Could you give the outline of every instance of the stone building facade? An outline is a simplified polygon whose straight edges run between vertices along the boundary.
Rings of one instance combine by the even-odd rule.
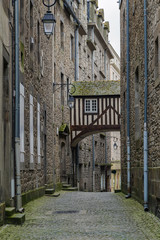
[[[54,7],[54,12],[56,20],[56,23],[52,45],[53,49],[54,62],[53,66],[54,90],[54,146],[55,171],[56,181],[66,182],[79,186],[79,190],[94,191],[92,190],[100,191],[101,189],[105,190],[105,184],[104,167],[100,167],[101,162],[105,163],[105,136],[102,134],[96,134],[93,136],[89,136],[79,143],[78,148],[70,148],[71,142],[69,130],[70,122],[70,110],[68,104],[70,84],[74,81],[88,81],[109,80],[109,75],[110,59],[112,58],[112,54],[110,50],[108,41],[109,27],[109,23],[104,21],[104,13],[103,9],[98,10],[98,1],[93,0],[89,1],[63,1],[59,0]],[[93,145],[95,153],[94,156],[96,161],[95,168],[95,187],[93,187],[93,168],[92,164],[93,160]],[[77,153],[79,160],[79,166],[76,165],[76,160]],[[103,177],[103,184],[101,184],[102,180]],[[57,84],[64,84],[62,86]]]
[[[53,102],[54,100],[54,114],[53,118],[54,124],[54,148],[55,170],[55,176],[56,182],[65,182],[73,184],[73,161],[72,156],[71,141],[69,132],[70,124],[70,113],[69,102],[68,102],[71,89],[71,85],[75,80],[79,80],[80,74],[80,67],[81,62],[85,61],[85,53],[83,44],[87,29],[86,24],[86,2],[80,3],[77,1],[63,1],[59,0],[54,7],[54,12],[56,20],[56,25],[54,31],[54,36],[52,46],[54,63],[53,67],[54,91]]]
[[[121,149],[120,132],[112,132],[107,134],[108,140],[107,139],[107,143],[109,146],[110,152],[111,170],[110,189],[113,193],[116,190],[120,190],[121,188]],[[114,81],[120,80],[120,58],[111,44],[110,43],[110,48],[113,55],[113,57],[110,61],[110,80],[116,80]]]
[[[113,59],[110,60],[110,80],[120,80],[120,58],[118,54],[116,52],[111,44],[110,43],[110,48],[113,55],[114,56]]]
[[[1,155],[0,166],[0,225],[4,221],[4,210],[5,206],[16,206],[17,211],[17,200],[16,196],[20,194],[22,198],[22,204],[43,194],[46,186],[53,183],[53,91],[52,68],[52,52],[48,49],[51,49],[52,41],[47,39],[43,32],[42,23],[42,18],[46,10],[41,1],[28,0],[24,1],[19,1],[17,12],[19,12],[19,34],[17,34],[19,43],[19,69],[17,77],[19,81],[19,90],[15,91],[16,87],[15,78],[15,69],[17,63],[15,57],[15,37],[16,33],[15,26],[15,1],[0,1],[0,8],[1,17],[0,26],[0,70],[0,130],[0,151]],[[20,113],[18,117],[18,124],[20,133],[19,146],[17,152],[15,148],[15,117],[17,110],[15,103],[16,93],[19,95],[19,102],[18,106]],[[17,183],[17,162],[20,162],[19,188],[22,192],[18,192]]]
[[[87,52],[88,72],[87,77],[83,78],[83,81],[92,81],[109,80],[109,76],[110,60],[113,56],[109,48],[108,38],[109,30],[109,23],[104,21],[104,10],[102,9],[97,10],[98,6],[98,2],[94,1],[88,1],[88,23],[87,46]],[[103,132],[99,134],[94,134],[85,138],[79,143],[78,148],[79,148],[78,153],[79,154],[78,179],[79,189],[86,191],[106,191],[110,181],[110,174],[107,178],[107,162],[106,136]]]
[[[13,23],[12,19],[13,13],[12,2],[8,0],[9,1],[0,1],[0,153],[1,157],[0,158],[0,225],[3,224],[4,212],[4,203],[9,201],[14,195],[14,164],[12,134],[12,84],[13,80],[12,69],[13,69],[12,58],[13,44],[12,39]]]
[[[43,194],[47,186],[59,183],[66,182],[79,187],[80,190],[91,191],[103,191],[107,189],[106,182],[106,135],[103,133],[94,133],[80,142],[76,148],[71,147],[70,126],[70,116],[69,99],[74,89],[71,84],[75,81],[94,81],[109,80],[109,68],[110,60],[113,56],[108,43],[109,23],[104,21],[104,12],[102,8],[98,10],[98,1],[94,0],[87,1],[71,0],[57,0],[56,4],[51,9],[56,19],[56,23],[53,37],[48,39],[44,34],[42,23],[42,19],[47,9],[43,5],[41,0],[36,1],[32,0],[19,0],[19,95],[20,99],[19,106],[20,114],[19,118],[20,138],[20,150],[19,154],[20,166],[20,184],[22,200],[22,205],[28,201]],[[0,166],[0,209],[0,223],[4,213],[4,203],[11,206],[15,206],[16,200],[17,188],[15,172],[17,167],[15,157],[15,131],[14,127],[15,121],[15,41],[14,2],[9,0],[0,2],[1,19],[0,24],[0,101],[1,105],[0,110],[0,118],[1,132],[0,151],[1,155]],[[79,159],[79,163],[77,166],[77,155]]]
[[[53,91],[52,68],[52,53],[50,50],[52,46],[52,40],[47,38],[43,33],[42,18],[46,10],[41,1],[25,0],[27,1],[20,1],[20,76],[20,156],[21,178],[21,185],[22,193],[25,193],[31,190],[37,189],[48,184],[53,183]]]
[[[143,135],[144,129],[144,108],[145,104],[144,100],[145,84],[145,64],[144,57],[145,53],[144,40],[144,1],[129,1],[129,49],[130,63],[129,61],[130,72],[129,76],[130,82],[130,87],[129,91],[130,95],[130,137],[131,147],[130,151],[131,165],[131,194],[141,202],[143,202],[144,180],[144,159],[143,155],[144,147],[143,148],[144,139]],[[160,198],[159,185],[159,169],[160,165],[159,158],[159,135],[160,131],[159,110],[159,98],[157,97],[160,93],[160,53],[159,49],[160,39],[160,1],[147,1],[147,57],[148,63],[147,67],[148,75],[147,111],[148,148],[148,208],[157,215],[159,215]],[[127,137],[126,128],[127,122],[126,115],[127,117],[126,101],[127,97],[126,90],[126,68],[127,64],[126,55],[127,51],[126,44],[126,24],[127,14],[126,1],[120,1],[121,23],[121,90],[122,112],[122,127],[121,129],[122,145],[121,157],[122,161],[122,187],[123,191],[127,192],[127,149],[126,145]]]

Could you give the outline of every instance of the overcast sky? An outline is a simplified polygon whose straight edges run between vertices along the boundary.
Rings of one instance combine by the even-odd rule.
[[[104,9],[105,21],[109,21],[110,25],[110,27],[109,40],[113,47],[120,56],[120,19],[119,4],[116,2],[119,0],[98,0],[98,2],[99,8],[103,8]]]

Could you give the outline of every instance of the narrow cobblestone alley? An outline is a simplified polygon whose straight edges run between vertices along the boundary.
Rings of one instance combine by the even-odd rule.
[[[142,206],[132,199],[126,200],[123,194],[103,193],[68,192],[61,192],[60,198],[43,197],[27,204],[25,208],[26,214],[26,222],[21,226],[6,225],[0,228],[0,240],[27,240],[31,239],[46,240],[79,240],[77,239],[86,240],[88,239],[95,240],[103,239],[108,240],[148,240],[155,240],[160,239],[160,221],[152,214],[144,212]]]

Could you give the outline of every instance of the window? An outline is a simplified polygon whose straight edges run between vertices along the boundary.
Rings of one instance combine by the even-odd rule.
[[[90,4],[89,0],[87,0],[87,19],[89,23],[90,15]]]
[[[38,159],[38,164],[42,163],[41,162],[41,156],[40,151],[41,147],[40,140],[40,105],[37,101],[37,154],[38,158],[37,161]]]
[[[139,82],[139,67],[137,67],[135,73],[135,140],[138,140],[141,136],[140,118],[140,91],[139,87],[140,89]]]
[[[159,67],[158,69],[159,65],[159,49],[158,36],[155,42],[155,79],[159,78],[158,77],[159,71]]]
[[[69,78],[67,78],[67,104],[68,106],[69,94]]]
[[[37,56],[38,64],[40,64],[40,24],[38,20],[37,25]]]
[[[97,99],[86,99],[85,102],[85,113],[97,113]]]
[[[61,73],[61,105],[65,106],[64,105],[64,75],[65,74]]]
[[[20,21],[21,25],[20,30],[20,37],[22,38],[24,34],[24,0],[20,0]]]
[[[30,2],[30,53],[34,52],[33,51],[33,5],[31,0]]]
[[[57,98],[56,91],[56,86],[53,86],[54,102],[54,108],[56,105]],[[54,63],[54,82],[56,85],[56,63]]]
[[[123,48],[122,53],[122,59],[123,63],[122,61],[123,67],[123,73],[125,70],[125,51],[126,51],[125,47],[126,43],[125,45],[126,37],[126,30],[125,32],[126,24],[126,18],[125,20],[126,16],[125,17],[126,14],[124,9],[123,16],[123,25],[122,30],[123,28],[122,33],[122,50]]]
[[[34,96],[30,95],[30,163],[32,164],[34,161],[34,136],[33,121],[33,97]]]
[[[61,48],[64,49],[64,25],[62,21],[60,23],[60,31],[61,37],[60,35],[61,39]]]
[[[82,58],[81,53],[82,55],[81,43],[79,43],[79,64],[80,66],[82,62]]]
[[[20,85],[20,162],[24,162],[24,153],[25,155],[24,146],[24,87],[21,83]]]
[[[70,58],[73,62],[74,56],[74,39],[72,35],[70,37]]]

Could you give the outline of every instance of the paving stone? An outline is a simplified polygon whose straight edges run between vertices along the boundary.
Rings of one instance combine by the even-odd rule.
[[[160,239],[160,220],[152,214],[143,210],[143,206],[131,198],[132,199],[125,199],[125,196],[121,193],[113,194],[115,193],[109,193],[101,192],[103,193],[71,192],[62,192],[59,198],[51,198],[43,197],[29,203],[25,206],[26,220],[22,226],[18,226],[6,225],[0,228],[0,239],[3,240],[49,240],[102,240],[156,240]]]

